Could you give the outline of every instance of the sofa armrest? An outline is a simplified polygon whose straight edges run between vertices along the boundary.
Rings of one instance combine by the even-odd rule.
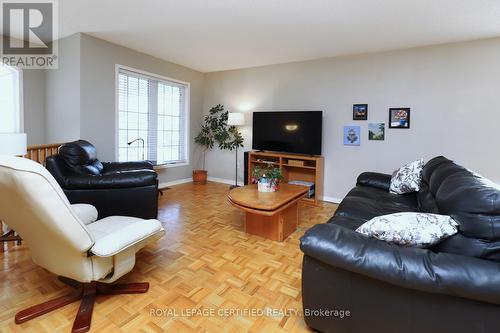
[[[402,287],[426,292],[451,295],[500,305],[500,265],[494,262],[470,257],[445,253],[435,253],[430,250],[392,245],[385,242],[370,238],[356,232],[335,224],[319,224],[307,231],[301,239],[301,250],[307,255],[329,265]]]
[[[72,204],[71,206],[76,215],[80,220],[80,221],[86,225],[87,225],[96,221],[98,217],[98,212],[95,206],[88,204]]]
[[[121,172],[110,174],[105,174],[96,176],[72,175],[65,177],[64,185],[64,189],[68,190],[75,189],[100,189],[123,188],[130,188],[157,185],[157,173],[151,170],[144,170],[140,171],[135,171]]]
[[[391,175],[387,174],[372,172],[364,172],[359,175],[357,179],[357,186],[368,186],[381,189],[387,191],[390,189]]]
[[[125,171],[138,170],[142,170],[144,169],[149,170],[153,170],[153,165],[151,162],[147,161],[133,161],[131,162],[108,162],[102,163],[104,168],[103,173],[114,172]]]
[[[122,228],[97,239],[90,251],[93,254],[100,257],[108,257],[113,256],[127,249],[151,238],[151,240],[158,238],[164,234],[164,230],[160,222],[156,220],[140,220],[139,222],[127,225]]]

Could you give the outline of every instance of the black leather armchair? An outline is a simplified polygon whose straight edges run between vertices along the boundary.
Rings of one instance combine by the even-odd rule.
[[[301,239],[301,248],[304,253],[302,277],[302,291],[305,320],[309,327],[321,332],[350,333],[377,332],[395,333],[404,332],[478,333],[497,332],[500,325],[500,213],[500,188],[491,182],[443,157],[435,157],[424,166],[421,188],[419,192],[406,195],[389,194],[390,174],[364,173],[358,177],[357,186],[348,193],[329,222],[312,227]],[[362,224],[375,216],[406,211],[425,212],[451,215],[459,224],[459,233],[428,249],[396,246],[360,234],[354,231]]]
[[[87,141],[80,140],[62,145],[59,149],[59,154],[48,157],[46,161],[46,167],[59,183],[71,203],[86,203],[94,205],[98,210],[99,218],[115,215],[130,216],[148,219],[153,219],[157,217],[158,209],[158,183],[157,174],[153,169],[153,165],[148,161],[118,163],[118,162],[101,163],[98,159],[95,147]]]

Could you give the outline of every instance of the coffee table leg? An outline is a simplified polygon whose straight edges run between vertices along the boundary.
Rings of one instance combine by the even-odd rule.
[[[297,229],[298,223],[298,203],[296,202],[284,210],[280,212],[280,221],[282,233],[281,231],[282,238],[280,240],[280,242],[284,240]]]
[[[298,204],[294,203],[285,209],[271,216],[262,215],[246,212],[245,219],[245,232],[251,234],[259,236],[276,241],[282,241],[288,237],[292,233],[296,230],[298,221]]]

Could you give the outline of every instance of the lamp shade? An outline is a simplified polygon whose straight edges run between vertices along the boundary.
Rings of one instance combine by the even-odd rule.
[[[244,120],[244,114],[242,113],[229,113],[228,116],[228,125],[233,126],[240,126],[244,125],[245,121]]]
[[[0,133],[0,155],[19,156],[26,155],[27,151],[27,135],[24,133]]]

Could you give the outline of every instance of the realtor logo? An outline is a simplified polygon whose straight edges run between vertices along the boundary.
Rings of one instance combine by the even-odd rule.
[[[2,27],[1,59],[4,64],[21,68],[42,68],[46,69],[57,68],[57,4],[55,0],[32,0],[28,2],[16,0],[3,0],[1,3],[1,29]]]

